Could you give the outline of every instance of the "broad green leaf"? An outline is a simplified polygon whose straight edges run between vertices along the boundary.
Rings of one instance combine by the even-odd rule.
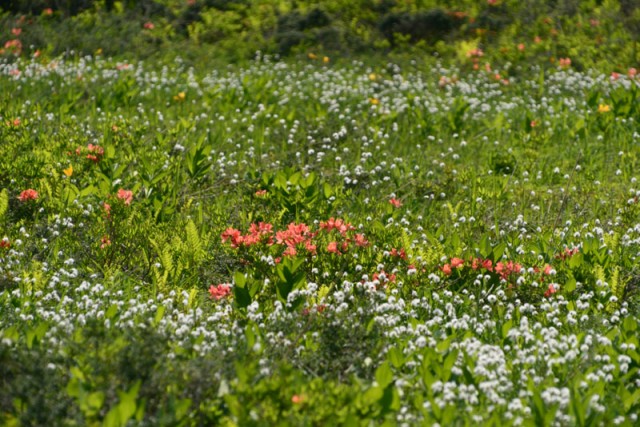
[[[375,375],[376,381],[381,388],[387,387],[393,380],[393,373],[390,367],[388,362],[384,361],[376,370]]]

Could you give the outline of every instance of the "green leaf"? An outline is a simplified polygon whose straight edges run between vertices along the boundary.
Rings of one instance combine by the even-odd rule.
[[[383,388],[378,386],[369,388],[364,394],[362,398],[365,405],[370,406],[379,401],[383,396]]]
[[[562,288],[567,293],[573,292],[576,288],[576,285],[577,283],[574,277],[567,279],[567,280]]]
[[[134,383],[134,384],[128,391],[124,392],[118,392],[118,394],[120,401],[117,407],[119,416],[120,425],[125,425],[131,417],[135,414],[136,410],[136,401],[139,390],[141,385],[141,381],[139,380]]]
[[[239,308],[244,308],[251,304],[251,297],[248,289],[236,285],[232,287],[235,301]]]
[[[629,411],[632,407],[636,405],[636,403],[640,401],[640,389],[638,389],[634,391],[634,392],[624,399],[624,403],[625,411]]]
[[[234,273],[234,287],[244,288],[246,283],[246,276],[242,273],[238,271]]]
[[[375,375],[376,381],[381,388],[387,387],[393,380],[393,373],[390,367],[388,362],[384,361],[376,370]]]
[[[118,306],[116,304],[112,304],[107,310],[105,314],[105,318],[107,319],[111,319],[112,318],[117,314],[118,310]]]
[[[493,258],[495,262],[499,261],[502,257],[505,251],[507,246],[505,242],[502,242],[498,244],[493,248]]]
[[[583,257],[582,253],[579,252],[575,254],[570,258],[568,263],[570,268],[574,269],[580,267],[583,261]]]
[[[630,316],[627,316],[623,322],[623,328],[625,332],[632,332],[636,331],[637,327],[637,321],[634,317]]]
[[[492,249],[489,238],[488,234],[484,234],[480,242],[479,251],[480,249],[480,254],[483,258],[487,258],[491,255]]]
[[[394,347],[389,350],[387,354],[387,358],[395,368],[399,368],[403,366],[404,362],[404,357],[403,353],[401,349],[397,347]]]
[[[98,410],[102,408],[104,401],[105,396],[103,392],[99,391],[95,391],[97,392],[93,392],[88,395],[86,401],[89,406],[90,407],[96,410]]]

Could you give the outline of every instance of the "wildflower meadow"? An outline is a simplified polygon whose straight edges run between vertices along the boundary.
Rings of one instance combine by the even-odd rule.
[[[624,1],[591,2],[566,20],[584,25],[574,32],[546,23],[502,36],[508,24],[478,33],[474,17],[509,12],[509,2],[459,2],[461,9],[446,12],[460,33],[452,51],[410,26],[403,46],[401,18],[366,37],[366,23],[349,29],[370,42],[371,55],[329,49],[314,30],[295,30],[308,37],[281,53],[281,41],[255,40],[237,28],[212,42],[199,40],[233,11],[239,17],[248,11],[207,4],[204,10],[220,21],[202,19],[188,27],[192,42],[182,53],[170,19],[135,15],[140,38],[175,50],[146,58],[140,51],[106,55],[102,49],[57,51],[55,45],[28,46],[25,38],[68,24],[71,31],[104,11],[85,11],[70,19],[57,9],[5,14],[0,67],[0,422],[1,426],[247,426],[251,425],[634,426],[640,423],[640,76],[640,55],[630,51],[573,50],[604,27],[615,28],[607,13],[621,13]],[[235,36],[240,48],[266,43],[244,60],[206,60],[207,51],[228,48]],[[108,19],[133,20],[120,2],[103,2],[121,11]],[[403,10],[388,9],[404,19],[427,19]],[[327,1],[326,16],[339,16],[335,3]],[[304,8],[298,18],[321,19]]]

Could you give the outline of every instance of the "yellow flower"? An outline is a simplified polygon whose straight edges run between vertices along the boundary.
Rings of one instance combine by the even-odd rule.
[[[325,63],[329,63],[330,62],[330,58],[328,56],[324,56],[323,58],[323,62]]]
[[[377,75],[374,73],[370,73],[368,77],[369,77],[369,80],[374,81],[377,79]]]
[[[611,110],[610,106],[605,104],[600,104],[598,107],[598,111],[599,113],[603,113],[610,112]]]
[[[98,48],[95,52],[95,55],[98,56],[102,55],[103,51],[102,48]]]
[[[313,60],[317,59],[317,55],[313,53],[308,53],[308,58],[312,60]]]
[[[369,98],[370,103],[373,105],[377,105],[379,104],[379,100],[376,98]]]
[[[174,95],[173,99],[180,102],[185,100],[186,96],[185,92],[180,92],[175,96]]]
[[[63,170],[63,172],[67,177],[71,177],[73,173],[73,168],[71,164],[69,167]]]

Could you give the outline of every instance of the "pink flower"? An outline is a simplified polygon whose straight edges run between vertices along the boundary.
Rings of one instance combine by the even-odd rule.
[[[210,297],[213,299],[217,300],[217,301],[225,297],[231,293],[231,286],[228,284],[220,284],[216,286],[212,285],[211,285],[209,289]]]
[[[636,75],[637,73],[637,69],[635,68],[629,68],[628,73],[627,73],[629,78],[633,79]]]
[[[151,21],[147,21],[149,22],[144,23],[144,28],[147,29],[151,30],[155,28],[155,26]]]
[[[11,33],[15,36],[19,36],[21,34],[22,30],[21,28],[12,28]]]
[[[121,188],[121,189],[118,190],[117,194],[117,198],[124,201],[125,205],[129,206],[131,203],[133,198],[133,194],[131,190],[125,190]]]
[[[38,192],[36,190],[32,189],[28,189],[21,192],[18,198],[21,202],[25,202],[31,200],[37,200],[39,196]]]
[[[393,205],[396,208],[398,208],[402,206],[402,202],[398,199],[394,198],[391,198],[389,201],[389,203]]]
[[[267,195],[267,190],[265,189],[261,190],[259,190],[255,192],[255,196],[258,197],[263,197]]]

